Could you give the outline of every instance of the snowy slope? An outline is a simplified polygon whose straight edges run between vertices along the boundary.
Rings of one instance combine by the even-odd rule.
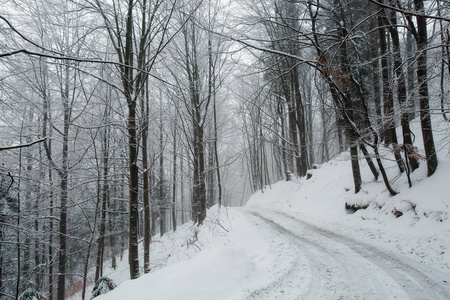
[[[121,262],[117,270],[110,270],[104,273],[118,283],[124,282],[113,291],[96,299],[102,300],[123,299],[334,299],[341,297],[347,299],[424,298],[443,299],[450,294],[447,284],[450,280],[450,185],[449,124],[436,124],[435,137],[439,150],[439,168],[431,178],[427,178],[425,162],[412,175],[413,187],[409,189],[405,175],[399,174],[389,149],[381,149],[390,180],[399,194],[393,197],[387,192],[381,180],[375,181],[364,161],[361,161],[363,184],[362,191],[355,196],[348,154],[343,154],[311,171],[312,177],[277,183],[253,195],[244,208],[211,208],[204,226],[198,228],[189,223],[182,226],[175,232],[154,240],[151,253],[152,272],[132,281],[125,281],[128,275],[126,259]],[[345,210],[345,202],[369,205],[367,209],[350,214]],[[429,281],[429,286],[418,285],[422,281]],[[413,132],[420,132],[417,125]],[[400,210],[404,215],[397,217]],[[365,288],[357,288],[360,283]]]
[[[270,243],[277,243],[276,238],[262,234],[258,234],[258,228],[247,216],[235,210],[223,208],[219,217],[217,206],[209,210],[204,226],[198,228],[189,223],[182,226],[177,234],[170,233],[157,240],[152,247],[152,255],[153,263],[165,261],[168,266],[157,270],[159,266],[153,265],[157,271],[142,276],[138,279],[126,281],[113,291],[95,299],[206,299],[240,299],[253,290],[269,284],[273,281],[273,276],[269,271],[275,264],[278,256],[282,255],[283,259],[287,261],[285,268],[289,263],[289,258],[296,255],[287,251],[280,253]],[[120,271],[114,271],[104,274],[117,282],[124,281],[128,273],[127,264],[123,260],[119,267]]]

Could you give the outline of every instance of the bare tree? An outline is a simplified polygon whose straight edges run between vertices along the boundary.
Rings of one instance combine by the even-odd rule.
[[[130,274],[131,279],[139,277],[138,243],[139,221],[138,205],[139,177],[138,156],[139,142],[138,135],[139,129],[137,116],[139,100],[142,91],[145,87],[148,76],[158,56],[171,39],[167,31],[170,20],[177,3],[176,0],[167,2],[158,0],[154,2],[129,0],[124,3],[120,1],[113,1],[112,6],[98,0],[85,0],[100,15],[104,22],[106,32],[115,50],[120,65],[119,72],[122,85],[122,92],[128,107],[127,126],[128,136],[129,182],[129,252]],[[141,23],[135,22],[140,18]],[[147,53],[151,53],[149,58]]]

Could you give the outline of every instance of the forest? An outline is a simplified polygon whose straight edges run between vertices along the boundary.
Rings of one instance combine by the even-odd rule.
[[[307,176],[309,170],[345,151],[350,153],[348,166],[353,174],[353,193],[359,193],[364,183],[361,178],[361,163],[369,166],[375,180],[381,180],[391,196],[398,193],[387,174],[381,148],[394,154],[398,175],[407,178],[418,168],[425,168],[429,177],[440,167],[435,150],[444,147],[434,142],[432,122],[450,122],[450,3],[446,0],[235,0],[2,0],[0,7],[0,299],[66,299],[81,291],[84,300],[87,287],[101,279],[106,263],[114,268],[118,260],[127,260],[130,267],[129,279],[134,279],[152,270],[151,245],[155,238],[189,221],[201,227],[209,207],[240,206],[250,194],[278,181]],[[413,132],[409,126],[413,120],[420,122],[421,132]],[[423,136],[423,152],[414,144],[418,135]],[[137,251],[141,242],[144,250]]]

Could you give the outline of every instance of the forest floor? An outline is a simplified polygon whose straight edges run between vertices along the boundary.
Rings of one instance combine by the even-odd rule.
[[[114,291],[95,299],[103,300],[124,299],[194,299],[198,300],[225,299],[450,299],[450,183],[450,125],[440,123],[435,128],[435,137],[439,150],[439,168],[432,177],[427,178],[425,161],[412,175],[413,187],[409,188],[406,176],[399,173],[389,149],[382,149],[383,160],[393,187],[400,193],[393,197],[389,195],[381,179],[375,180],[365,162],[361,161],[363,183],[362,190],[354,195],[349,156],[344,153],[310,171],[312,177],[277,183],[251,196],[246,206],[239,208],[212,207],[203,226],[198,227],[188,222],[175,231],[153,239],[151,254],[152,272],[134,280],[126,280],[129,274],[125,253],[116,270],[108,269],[104,274],[120,284]],[[345,203],[368,205],[366,209],[351,213],[345,209]],[[421,132],[417,126],[414,131]]]

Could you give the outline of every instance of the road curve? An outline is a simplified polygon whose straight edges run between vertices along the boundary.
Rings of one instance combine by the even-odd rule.
[[[245,209],[244,211],[257,218],[266,229],[278,234],[288,242],[291,247],[295,247],[296,255],[289,268],[280,274],[272,284],[251,293],[247,299],[385,299],[450,299],[450,293],[449,276],[441,272],[402,256],[378,249],[372,246],[312,225],[281,212]]]

